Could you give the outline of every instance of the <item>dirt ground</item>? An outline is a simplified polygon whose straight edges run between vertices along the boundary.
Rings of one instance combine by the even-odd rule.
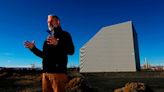
[[[30,72],[24,73],[12,73],[4,72],[0,74],[0,92],[42,92],[41,87],[41,73],[28,73]]]
[[[146,84],[150,88],[154,91],[152,92],[164,92],[164,72],[136,72],[134,73],[83,73],[83,74],[92,87],[98,90],[98,92],[114,92],[114,89],[120,88],[124,86],[126,83],[131,82],[141,82]]]
[[[97,92],[113,92],[114,90],[114,89],[123,87],[126,83],[131,82],[142,82],[149,86],[154,92],[164,92],[164,72],[138,72],[134,73],[84,73],[82,74],[93,89]],[[0,72],[0,92],[40,92],[42,91],[41,86],[41,73],[33,72],[34,73],[29,72],[23,73],[18,72],[14,73],[15,72],[10,73],[6,72]]]

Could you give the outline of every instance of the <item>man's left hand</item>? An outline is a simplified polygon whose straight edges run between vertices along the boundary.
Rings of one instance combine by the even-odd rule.
[[[53,37],[55,36],[48,36],[47,41],[48,46],[49,45],[53,45],[56,46],[58,44],[59,38]]]

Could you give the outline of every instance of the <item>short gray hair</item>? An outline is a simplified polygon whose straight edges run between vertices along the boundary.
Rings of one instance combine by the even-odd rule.
[[[55,18],[59,20],[59,17],[57,15],[49,14],[48,17],[52,16],[50,17]]]

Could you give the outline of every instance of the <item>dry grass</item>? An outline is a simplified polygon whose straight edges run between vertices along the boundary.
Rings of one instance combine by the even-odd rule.
[[[41,85],[40,74],[28,73],[12,73],[12,74],[5,72],[4,72],[0,74],[1,78],[0,76],[0,92],[41,92]]]
[[[114,92],[115,89],[123,87],[126,83],[131,82],[141,82],[146,84],[155,92],[164,92],[164,72],[135,72],[133,73],[87,73],[83,74],[87,80],[92,86],[93,87],[97,89],[98,91],[99,92]]]
[[[164,72],[138,72],[134,73],[86,73],[82,74],[90,85],[97,91],[95,92],[114,92],[115,89],[123,87],[126,83],[131,82],[141,82],[146,84],[155,92],[164,92]],[[16,72],[0,72],[0,92],[40,92],[42,91],[41,86],[41,73],[36,72],[30,73],[32,72],[22,72],[24,73]],[[80,74],[76,73],[72,73],[71,76],[80,76]]]

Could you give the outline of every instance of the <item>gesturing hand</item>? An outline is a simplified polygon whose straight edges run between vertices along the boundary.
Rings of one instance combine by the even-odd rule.
[[[30,41],[25,41],[24,44],[25,47],[31,49],[35,46],[35,41],[29,42]]]
[[[58,44],[59,38],[53,37],[55,36],[48,36],[47,41],[48,46],[49,45],[53,45],[56,46]]]

